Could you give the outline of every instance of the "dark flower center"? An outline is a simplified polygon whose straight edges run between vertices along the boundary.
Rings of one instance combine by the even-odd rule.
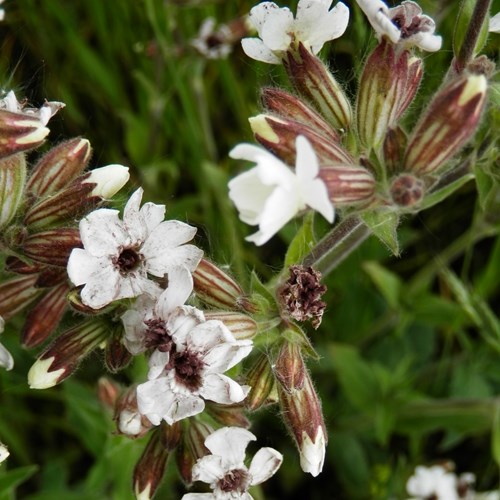
[[[234,469],[228,472],[227,472],[225,476],[217,482],[218,489],[224,492],[237,492],[241,493],[245,492],[248,488],[250,480],[249,474],[246,470],[240,469]]]
[[[118,268],[121,274],[126,274],[137,269],[142,261],[142,255],[137,252],[135,248],[126,248],[121,251],[119,257],[115,258],[114,263]]]
[[[171,356],[171,360],[169,363],[170,367],[175,368],[175,376],[177,381],[185,386],[192,391],[198,390],[202,384],[202,380],[201,376],[203,368],[205,364],[203,360],[198,353],[194,353],[187,350],[180,352],[176,352]]]
[[[172,338],[167,329],[164,321],[160,319],[152,319],[145,321],[146,328],[144,344],[146,348],[155,348],[162,352],[171,352],[175,346],[174,345]]]

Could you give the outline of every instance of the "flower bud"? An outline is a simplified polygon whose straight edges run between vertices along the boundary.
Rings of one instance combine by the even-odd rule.
[[[283,62],[285,68],[296,90],[304,97],[316,105],[318,109],[329,123],[334,127],[340,129],[344,129],[349,127],[352,120],[352,113],[350,104],[345,94],[330,72],[319,58],[306,49],[302,43],[299,43],[298,49],[298,53],[294,53],[288,52],[286,57]]]
[[[36,304],[28,313],[21,335],[21,341],[23,345],[28,348],[32,348],[37,346],[44,342],[55,330],[59,324],[66,309],[67,303],[66,295],[67,295],[69,288],[66,281],[49,290]]]
[[[261,90],[261,99],[266,109],[280,117],[301,123],[324,135],[327,140],[337,143],[340,143],[340,136],[318,113],[297,97],[283,90],[269,87]]]
[[[70,254],[73,249],[82,246],[78,228],[59,228],[36,233],[26,238],[22,246],[23,253],[35,261],[43,263],[66,268],[68,259]]]
[[[300,462],[302,470],[316,477],[322,470],[324,461],[327,436],[322,414],[321,404],[312,384],[309,373],[305,369],[303,388],[289,391],[286,387],[292,387],[289,383],[285,386],[278,384],[278,390],[282,412],[282,417],[294,438],[300,453]]]
[[[409,208],[415,206],[424,198],[425,186],[423,181],[410,174],[402,174],[393,180],[390,189],[391,198],[396,205]]]
[[[335,206],[348,205],[356,203],[369,203],[375,194],[376,184],[374,177],[367,169],[357,166],[328,166],[320,168],[319,176],[324,182],[327,188],[329,197]]]
[[[438,91],[422,117],[410,136],[405,159],[405,169],[420,176],[430,174],[441,168],[447,160],[460,150],[476,131],[486,101],[487,81],[483,75],[470,75],[457,78]]]
[[[109,325],[102,321],[91,319],[90,321],[86,321],[62,333],[41,355],[28,372],[28,382],[31,389],[43,389],[51,387],[61,382],[70,376],[77,368],[80,362],[96,347],[108,337]]]
[[[250,390],[244,401],[246,407],[251,411],[255,411],[268,404],[276,402],[270,398],[272,391],[275,386],[275,377],[267,354],[263,353],[257,359],[246,375],[246,384],[250,385]]]
[[[214,264],[205,259],[202,259],[193,274],[193,279],[194,289],[197,297],[207,304],[213,306],[223,309],[240,309],[240,302],[244,295],[243,291],[237,282]]]
[[[130,176],[128,167],[116,164],[112,164],[92,170],[88,176],[81,182],[86,183],[96,184],[89,196],[98,197],[104,199],[109,199],[121,189],[129,180]]]
[[[152,433],[149,441],[134,469],[133,476],[133,483],[135,495],[137,500],[148,500],[152,498],[163,478],[169,453],[162,442],[160,429],[155,429]]]
[[[16,154],[0,160],[0,228],[5,227],[14,217],[23,198],[26,179],[26,162],[24,154]]]
[[[31,303],[42,291],[34,287],[39,276],[35,275],[26,275],[7,280],[0,284],[0,315],[6,320],[12,317]]]
[[[138,438],[146,434],[151,429],[152,425],[148,418],[140,414],[137,402],[137,386],[132,386],[125,391],[116,401],[115,408],[115,415],[114,419],[116,423],[118,433],[125,435],[132,438]]]
[[[34,274],[39,272],[44,266],[39,263],[28,263],[14,256],[7,256],[5,263],[5,271],[12,272],[18,274]]]
[[[360,81],[357,105],[357,117],[358,131],[362,144],[368,147],[378,147],[384,139],[388,129],[396,126],[399,119],[412,101],[420,84],[423,72],[421,59],[412,56],[408,50],[396,50],[396,47],[384,38],[369,57],[365,65]]]
[[[27,192],[35,198],[45,197],[50,194],[56,193],[68,185],[84,170],[91,155],[91,146],[88,140],[80,138],[74,138],[58,145],[49,150],[36,164],[27,185]]]
[[[407,138],[405,132],[399,127],[388,129],[384,140],[383,149],[383,153],[386,171],[390,173],[395,173],[400,171],[403,166],[403,158],[407,143]]]
[[[233,405],[221,404],[207,401],[205,409],[210,416],[225,426],[234,426],[246,428],[250,428],[250,423],[244,413],[245,406],[241,403],[231,404]]]
[[[43,288],[50,288],[59,284],[63,282],[66,283],[67,281],[67,274],[65,269],[58,267],[47,266],[40,271],[34,287]]]
[[[118,326],[112,333],[106,342],[105,353],[105,360],[106,366],[111,373],[116,373],[128,366],[132,359],[132,354],[127,349],[123,343],[123,331]]]
[[[97,395],[100,402],[109,410],[114,410],[116,403],[121,391],[121,387],[109,377],[101,377],[98,381]]]
[[[286,163],[294,166],[296,157],[296,140],[299,135],[306,137],[311,144],[319,160],[320,166],[331,165],[333,164],[354,165],[354,160],[351,156],[339,143],[328,140],[322,135],[306,125],[295,121],[283,118],[278,118],[268,115],[260,115],[249,119],[250,125],[255,135],[256,140]]]
[[[307,369],[306,368],[301,353],[299,345],[289,342],[284,342],[280,350],[274,366],[274,373],[282,388],[290,393],[300,390],[304,387],[304,383]]]
[[[34,149],[42,144],[49,131],[40,120],[31,115],[11,112],[4,109],[0,109],[0,158],[4,158],[10,155]]]
[[[244,314],[235,312],[213,311],[206,311],[204,314],[206,320],[219,320],[230,330],[234,337],[238,340],[252,339],[256,335],[258,327],[256,322],[250,317]]]

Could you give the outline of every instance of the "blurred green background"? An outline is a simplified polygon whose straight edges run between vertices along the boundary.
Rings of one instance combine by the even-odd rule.
[[[493,79],[491,101],[476,141],[463,152],[487,173],[479,179],[480,197],[473,181],[437,207],[405,220],[400,229],[402,255],[395,259],[379,241],[371,238],[326,279],[328,308],[320,329],[311,333],[311,339],[323,359],[310,365],[322,402],[330,438],[323,474],[314,479],[300,471],[297,454],[275,408],[265,409],[251,417],[260,446],[274,446],[286,456],[280,472],[262,488],[266,498],[351,499],[405,498],[404,484],[416,465],[452,459],[458,472],[474,472],[479,490],[494,489],[499,485],[500,447],[500,252],[498,198],[499,165],[490,165],[498,150],[500,88],[498,74]],[[259,88],[266,84],[289,88],[283,69],[248,60],[237,43],[227,60],[207,60],[190,45],[204,19],[210,16],[224,24],[250,11],[252,1],[6,0],[6,20],[0,24],[0,83],[38,106],[46,99],[64,101],[67,107],[50,122],[52,144],[80,134],[90,140],[94,150],[92,167],[119,162],[132,168],[131,191],[141,184],[149,201],[166,204],[168,217],[184,220],[198,227],[197,242],[215,262],[226,265],[245,284],[254,268],[265,281],[281,268],[287,245],[301,224],[292,223],[262,249],[246,243],[243,238],[253,230],[241,224],[227,196],[227,181],[244,167],[226,156],[237,142],[253,141],[247,118],[259,112]],[[131,473],[146,440],[131,441],[113,434],[111,416],[96,399],[97,381],[105,369],[97,353],[84,363],[76,375],[57,388],[38,392],[27,389],[26,374],[36,354],[19,349],[17,331],[23,319],[12,320],[1,339],[13,353],[17,363],[13,372],[0,372],[0,440],[9,446],[11,457],[0,468],[0,500],[15,498],[41,499],[132,499]],[[426,56],[424,84],[406,120],[411,126],[431,93],[437,88],[452,57],[453,34],[459,1],[421,1],[425,13],[434,16],[445,42],[441,52]],[[339,79],[354,96],[357,76],[374,38],[359,11],[354,8],[347,33],[322,51]],[[184,491],[171,462],[159,498],[180,498]],[[145,371],[144,361],[139,360],[116,379],[124,384],[142,378]],[[500,35],[491,35],[484,52],[498,61]],[[500,1],[495,0],[492,13],[500,11]]]

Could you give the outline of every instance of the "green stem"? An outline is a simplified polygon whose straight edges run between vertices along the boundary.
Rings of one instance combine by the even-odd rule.
[[[371,232],[369,228],[364,224],[360,218],[355,215],[344,220],[333,228],[311,251],[303,260],[303,265],[313,267],[324,275],[328,274],[335,268],[359,246],[364,241],[370,236]]]

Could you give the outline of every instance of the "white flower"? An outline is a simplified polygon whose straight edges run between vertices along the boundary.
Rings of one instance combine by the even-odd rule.
[[[16,97],[14,91],[9,91],[0,101],[0,108],[10,112],[19,113],[32,116],[38,119],[42,125],[46,125],[52,116],[53,116],[61,109],[65,107],[65,104],[57,101],[45,102],[39,109],[35,108],[27,107],[25,102],[19,102]]]
[[[296,138],[296,164],[295,173],[276,157],[260,147],[248,144],[240,144],[229,153],[232,158],[252,161],[257,164],[254,168],[237,176],[229,182],[229,195],[239,212],[240,219],[247,224],[259,226],[259,231],[245,239],[260,245],[264,244],[298,213],[308,207],[320,212],[330,223],[334,219],[334,209],[329,199],[326,186],[322,180],[318,178],[319,166],[316,155],[309,141],[303,135]]]
[[[193,281],[191,273],[187,269],[179,267],[169,272],[169,281],[175,282],[176,286],[169,286],[159,297],[155,298],[148,295],[142,295],[136,301],[133,307],[122,315],[122,321],[125,329],[124,344],[134,356],[150,348],[161,348],[164,341],[165,327],[165,322],[176,308],[183,305],[193,290]],[[170,342],[170,335],[166,340]]]
[[[246,446],[256,439],[252,433],[239,427],[224,427],[214,432],[206,438],[205,445],[211,453],[199,459],[192,469],[192,477],[194,481],[202,481],[210,484],[214,493],[190,493],[183,496],[181,500],[194,500],[198,499],[215,500],[249,500],[253,498],[247,491],[249,487],[260,484],[275,474],[283,460],[283,456],[276,450],[268,447],[262,448],[256,453],[248,469],[244,463]]]
[[[257,31],[260,38],[246,38],[242,40],[242,46],[245,53],[251,58],[271,64],[280,64],[282,55],[287,51],[291,44],[301,42],[315,54],[319,52],[325,42],[338,38],[343,34],[347,26],[349,18],[349,8],[340,1],[332,10],[329,10],[333,0],[300,0],[298,4],[295,19],[289,8],[279,8],[274,2],[262,2],[250,10],[249,21]]]
[[[9,450],[8,449],[5,445],[0,442],[0,463],[7,459],[10,454]]]
[[[1,343],[0,345],[0,366],[7,370],[11,370],[14,365],[14,361],[11,354]],[[0,315],[0,333],[2,333],[4,329],[4,324],[5,324],[4,320]]]
[[[404,47],[417,46],[423,50],[431,52],[439,50],[442,44],[442,37],[434,35],[435,27],[435,22],[428,16],[422,14],[422,10],[418,4],[412,1],[405,1],[399,6],[389,9],[383,1],[379,0],[356,0],[358,4],[379,36],[387,36],[394,43],[398,43]]]
[[[200,28],[198,37],[191,41],[191,45],[201,54],[208,59],[221,59],[226,58],[232,50],[231,37],[231,30],[225,25],[220,26],[218,30],[215,30],[216,24],[215,19],[210,17],[210,18],[205,19]]]
[[[137,398],[139,411],[155,425],[159,425],[162,419],[170,424],[203,411],[205,405],[204,400],[209,400],[222,404],[230,404],[240,402],[247,396],[249,386],[241,386],[223,373],[234,366],[250,353],[253,343],[249,340],[236,340],[222,322],[215,320],[206,321],[202,312],[190,306],[181,306],[172,311],[162,324],[158,323],[155,334],[161,341],[149,360],[150,369],[148,375],[149,381],[137,387]]]
[[[494,16],[490,19],[489,24],[489,31],[495,33],[500,33],[500,12]]]
[[[80,222],[80,234],[84,249],[73,249],[68,262],[68,276],[75,286],[85,285],[81,291],[81,298],[84,304],[96,310],[118,299],[135,297],[145,293],[155,296],[159,294],[159,286],[148,275],[162,278],[178,267],[185,267],[192,273],[202,258],[202,251],[196,247],[185,243],[191,240],[196,233],[196,229],[180,221],[164,221],[165,206],[146,202],[140,209],[143,190],[138,188],[130,198],[124,209],[123,221],[119,219],[117,210],[99,209],[91,213]],[[170,280],[169,286],[177,286]]]
[[[417,466],[415,470],[415,474],[408,479],[406,486],[408,493],[414,497],[419,499],[436,498],[436,500],[458,500],[457,485],[457,479],[456,475],[448,471],[441,466],[436,465],[428,468],[423,466]]]

